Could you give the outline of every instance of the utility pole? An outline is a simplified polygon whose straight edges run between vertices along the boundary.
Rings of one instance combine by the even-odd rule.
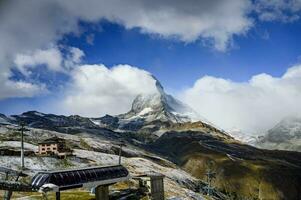
[[[213,162],[209,162],[207,165],[207,171],[205,175],[206,175],[206,178],[207,186],[205,186],[205,190],[207,195],[210,196],[214,195],[213,194],[214,188],[212,185],[212,180],[216,178],[216,171],[215,173],[212,169]]]
[[[121,157],[122,151],[122,147],[126,145],[122,142],[120,143],[119,144],[119,160],[118,164],[121,165]]]
[[[212,179],[216,178],[215,177],[215,175],[216,173],[209,170],[208,170],[206,174],[207,179],[207,183],[206,190],[207,188],[206,192],[208,196],[214,195],[213,194],[214,187],[212,185]]]
[[[21,128],[18,130],[21,131],[21,170],[24,170],[25,169],[24,158],[24,133],[25,131],[29,131],[29,130],[25,128],[25,123],[23,122],[21,122]]]

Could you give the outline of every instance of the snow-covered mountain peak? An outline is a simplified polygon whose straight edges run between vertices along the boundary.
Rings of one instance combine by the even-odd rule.
[[[270,136],[279,137],[284,137],[284,135],[288,139],[292,137],[294,137],[301,136],[301,117],[299,116],[289,116],[280,121],[276,126],[269,130],[268,133]]]
[[[262,147],[260,148],[275,149],[290,150],[297,151],[301,151],[301,117],[297,115],[298,116],[290,116],[286,117],[283,119],[272,128],[258,141],[257,146]]]
[[[144,119],[146,121],[152,121],[156,120],[176,122],[184,122],[201,120],[201,117],[192,109],[188,106],[176,99],[172,96],[165,93],[164,89],[158,80],[154,78],[156,81],[156,89],[154,92],[146,94],[141,94],[136,97],[133,102],[131,109],[128,113],[117,116],[125,120],[131,120],[135,119],[140,118]]]

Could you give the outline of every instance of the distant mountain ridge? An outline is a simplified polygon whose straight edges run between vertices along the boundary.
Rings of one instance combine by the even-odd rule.
[[[97,118],[89,118],[76,115],[67,116],[61,115],[47,114],[35,111],[30,111],[17,115],[8,116],[0,115],[0,123],[5,124],[9,123],[14,124],[21,124],[19,123],[24,122],[30,127],[66,132],[70,129],[94,129],[105,128],[119,132],[134,132],[145,136],[146,137],[154,138],[159,136],[165,132],[165,131],[179,129],[195,129],[199,128],[209,130],[211,130],[224,136],[226,134],[216,129],[212,124],[202,117],[191,108],[172,96],[165,93],[164,89],[158,80],[154,78],[155,80],[155,91],[151,93],[138,95],[133,101],[130,111],[126,113],[114,116],[108,115]]]
[[[24,123],[28,126],[30,127],[46,129],[50,130],[54,130],[62,132],[63,131],[58,129],[64,127],[76,127],[89,128],[93,128],[97,127],[89,118],[81,117],[77,115],[65,116],[63,115],[47,114],[35,111],[28,111],[18,115],[4,116],[6,115],[1,114],[0,119],[0,124],[11,124],[20,125],[18,124]]]
[[[301,151],[301,117],[299,116],[291,116],[283,119],[272,128],[263,136],[259,139],[256,145],[262,148],[273,149],[290,150],[297,151]]]

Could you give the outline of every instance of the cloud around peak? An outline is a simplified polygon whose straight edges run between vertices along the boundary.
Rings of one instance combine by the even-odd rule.
[[[181,98],[188,104],[194,108],[205,117],[212,122],[225,129],[229,130],[235,127],[247,132],[260,134],[272,127],[283,118],[294,113],[301,113],[301,108],[299,105],[301,101],[301,65],[297,65],[290,68],[280,77],[274,77],[268,74],[259,74],[252,77],[249,81],[240,83],[225,79],[211,76],[205,76],[197,80],[193,86],[182,93]]]
[[[156,92],[156,81],[149,72],[127,65],[117,65],[109,68],[101,64],[96,64],[94,65],[83,65],[79,66],[71,72],[72,79],[70,83],[66,88],[65,96],[63,98],[61,106],[67,114],[78,114],[91,117],[99,117],[106,114],[118,114],[126,112],[130,109],[133,99],[139,94]]]

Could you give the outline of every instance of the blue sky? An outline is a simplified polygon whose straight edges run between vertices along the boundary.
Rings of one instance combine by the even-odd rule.
[[[207,75],[215,76],[241,82],[249,80],[251,76],[261,73],[266,73],[276,76],[280,76],[291,66],[299,62],[298,58],[301,54],[301,50],[299,46],[301,42],[301,21],[293,23],[281,23],[265,22],[257,24],[255,28],[251,30],[245,35],[234,38],[234,46],[226,52],[220,52],[210,47],[203,45],[201,41],[196,41],[192,43],[185,43],[175,40],[167,40],[155,35],[141,34],[138,29],[127,30],[122,26],[108,22],[103,22],[99,23],[100,30],[92,30],[91,25],[83,24],[82,26],[87,32],[79,37],[72,35],[64,37],[62,44],[78,47],[87,53],[83,62],[88,63],[103,63],[108,66],[112,66],[118,64],[128,64],[145,69],[155,75],[162,83],[165,87],[173,89],[190,86],[200,77]],[[91,45],[86,42],[86,36],[90,34],[95,34],[94,44]]]
[[[31,110],[63,114],[77,114],[97,116],[107,113],[116,114],[127,110],[134,95],[141,90],[137,81],[132,83],[133,88],[112,86],[117,83],[127,84],[122,78],[124,70],[131,76],[142,75],[141,81],[149,81],[145,74],[151,73],[159,80],[166,90],[188,104],[210,120],[225,128],[242,127],[250,131],[266,129],[266,127],[255,127],[258,122],[256,115],[262,115],[259,110],[278,116],[267,122],[267,127],[293,112],[301,95],[301,90],[298,85],[300,56],[301,22],[300,17],[301,1],[268,1],[264,0],[250,1],[234,1],[229,4],[222,1],[209,1],[205,0],[191,4],[180,1],[154,1],[151,6],[147,1],[136,2],[127,7],[126,1],[113,0],[117,2],[93,1],[82,5],[79,0],[72,3],[51,1],[40,2],[30,1],[25,4],[17,1],[6,2],[0,6],[4,17],[0,20],[3,25],[0,29],[0,58],[1,70],[0,83],[4,86],[0,90],[0,113],[16,114]],[[104,99],[116,99],[120,97],[124,104],[118,109],[111,103],[104,104]],[[97,74],[88,76],[86,84],[91,88],[82,85],[82,75],[92,71]],[[223,124],[224,112],[233,112],[234,118]],[[278,109],[277,104],[282,104],[284,95],[296,101],[288,101],[283,104],[283,109]],[[87,105],[74,103],[78,100],[88,96]],[[257,111],[247,116],[250,107]],[[39,12],[33,12],[33,8],[41,8]],[[125,92],[113,94],[113,90]],[[101,89],[97,89],[96,84],[101,84]],[[220,100],[213,103],[212,98]],[[68,100],[69,104],[60,104]],[[290,71],[295,71],[292,77]],[[96,78],[100,82],[93,82]],[[85,110],[92,110],[96,112],[89,112]],[[137,72],[136,68],[143,70]],[[270,106],[271,101],[276,102]],[[252,123],[246,125],[251,119]],[[126,97],[126,92],[131,93]]]

